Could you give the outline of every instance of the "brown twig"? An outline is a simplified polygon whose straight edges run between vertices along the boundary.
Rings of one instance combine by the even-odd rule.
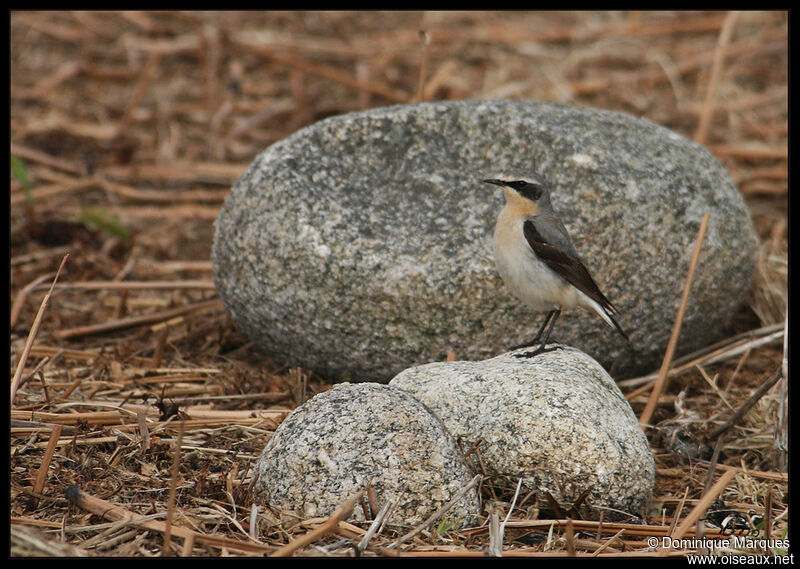
[[[103,175],[112,179],[130,181],[134,183],[142,179],[146,179],[150,181],[195,182],[200,181],[207,184],[218,184],[228,186],[234,182],[248,167],[249,163],[218,162],[202,161],[184,161],[176,160],[166,164],[144,163],[137,163],[135,167],[121,166],[107,166],[98,171]]]
[[[215,286],[212,280],[187,280],[165,281],[99,281],[78,281],[62,283],[57,284],[55,288],[59,290],[168,290],[215,290]]]
[[[785,331],[784,336],[783,351],[781,365],[781,390],[779,398],[778,411],[778,419],[775,428],[775,432],[773,445],[774,455],[774,463],[780,471],[786,472],[788,468],[789,428],[788,389],[788,305],[785,311],[784,326]]]
[[[724,491],[735,475],[735,471],[729,471],[724,473],[714,486],[707,492],[677,528],[671,537],[673,542],[681,539],[689,533],[694,525],[718,496]],[[672,547],[667,547],[660,550],[658,555],[663,556],[669,553]]]
[[[423,102],[425,98],[425,83],[427,63],[428,53],[428,47],[430,44],[430,34],[428,30],[423,27],[421,27],[419,31],[420,37],[422,42],[420,60],[418,83],[417,92],[415,99],[415,102]]]
[[[179,316],[193,312],[215,308],[222,308],[221,300],[215,299],[178,308],[156,312],[156,313],[97,324],[82,326],[58,331],[53,334],[60,339],[66,339],[114,331],[124,330],[133,327],[161,322]]]
[[[592,556],[597,556],[603,551],[610,548],[611,544],[612,543],[619,538],[627,531],[624,527],[618,531],[611,537],[604,542],[600,547],[593,552]]]
[[[112,210],[116,213],[126,218],[165,219],[197,219],[214,220],[219,214],[219,205],[208,206],[197,204],[178,204],[180,205],[144,206],[117,206]],[[60,209],[62,214],[75,215],[80,215],[81,207],[68,205]]]
[[[94,178],[86,177],[73,179],[34,188],[31,192],[32,198],[36,204],[41,204],[45,203],[54,196],[64,193],[88,189],[97,186],[98,182]],[[10,198],[10,206],[26,203],[27,198],[26,194],[21,193],[13,193]],[[80,210],[76,206],[76,211]]]
[[[195,540],[195,535],[193,534],[185,536],[184,541],[180,555],[183,557],[191,556],[191,553],[194,546]]]
[[[492,557],[502,557],[503,543],[503,536],[500,528],[499,507],[495,502],[491,507],[491,512],[489,516],[489,544],[486,550],[486,555]]]
[[[568,557],[573,557],[576,555],[575,546],[575,541],[573,525],[571,518],[567,518],[565,533],[566,533],[566,548]]]
[[[771,376],[761,384],[730,418],[712,432],[709,436],[712,440],[717,437],[729,429],[741,420],[741,419],[781,378],[781,369],[779,368],[771,374]]]
[[[127,427],[138,430],[138,423],[134,425],[123,424],[122,417],[124,412],[126,416],[136,417],[137,413],[143,411],[157,417],[159,412],[155,406],[126,405],[123,409],[107,402],[105,406],[115,407],[115,411],[77,412],[73,413],[67,412],[57,413],[12,409],[10,414],[11,420],[41,421],[45,423],[68,425],[76,425],[83,423],[90,425],[119,425],[121,429]],[[187,415],[186,426],[198,427],[235,423],[242,425],[252,425],[262,421],[275,421],[279,422],[290,412],[285,409],[263,409],[231,411],[187,407],[181,411]],[[101,405],[101,402],[88,402],[84,405]],[[152,430],[167,423],[155,423]]]
[[[750,160],[767,159],[788,159],[789,155],[788,146],[772,147],[774,146],[765,146],[759,143],[754,144],[748,143],[742,144],[715,144],[708,147],[714,155],[722,159],[730,157]]]
[[[389,511],[396,502],[394,502],[387,500],[377,512],[373,521],[364,536],[359,542],[357,546],[358,551],[362,552],[366,550],[370,541],[379,530],[387,518]]]
[[[30,161],[40,163],[61,170],[75,174],[82,175],[86,173],[83,167],[63,159],[55,157],[42,151],[11,142],[11,154]]]
[[[33,99],[45,97],[51,91],[65,81],[73,77],[81,72],[82,63],[74,61],[66,61],[52,72],[41,79],[37,81],[36,85],[27,92],[27,96]]]
[[[170,470],[170,483],[167,504],[167,511],[162,552],[162,556],[168,555],[172,531],[175,512],[175,503],[181,455],[181,449],[184,435],[185,425],[184,421],[181,421],[178,435],[173,453],[173,461]]]
[[[129,185],[98,178],[97,183],[105,190],[132,200],[174,204],[181,201],[188,202],[196,202],[200,201],[211,202],[222,202],[229,193],[229,189],[212,190],[208,189],[177,189],[167,192],[157,189],[149,189],[137,188]]]
[[[10,391],[10,405],[13,407],[15,397],[23,371],[32,347],[33,343],[41,325],[43,316],[52,294],[55,285],[69,257],[69,253],[63,257],[63,258],[57,271],[50,289],[43,299],[30,331],[21,355],[14,375],[12,379]]]
[[[147,416],[146,412],[142,411],[137,413],[137,421],[139,429],[141,440],[141,448],[140,453],[143,457],[150,447],[150,439],[149,430],[146,417]]]
[[[356,89],[363,90],[379,95],[391,101],[402,103],[408,102],[409,98],[407,94],[377,83],[365,83],[339,70],[326,65],[314,63],[296,56],[281,54],[273,50],[234,40],[236,46],[244,51],[281,64],[298,69],[304,72],[322,77]]]
[[[384,548],[378,551],[382,554],[387,556],[410,557],[447,557],[460,558],[483,557],[486,555],[481,551],[460,551],[448,549],[443,551],[429,550],[400,552]],[[568,558],[567,552],[553,551],[545,551],[526,549],[519,550],[510,550],[505,552],[505,557],[519,557]],[[656,557],[657,553],[644,550],[645,551],[633,551],[627,552],[601,553],[596,557]],[[576,553],[575,557],[592,557],[594,554],[584,553]],[[682,556],[682,553],[670,553],[670,555],[678,556]]]
[[[136,86],[123,113],[119,128],[119,133],[123,132],[130,122],[133,113],[139,105],[147,90],[152,80],[161,58],[161,52],[155,50],[150,53],[148,60],[143,68]]]
[[[66,494],[68,500],[77,506],[111,521],[124,521],[133,526],[164,533],[166,529],[166,523],[155,520],[139,521],[142,516],[107,501],[90,495],[74,485],[67,487]],[[244,542],[216,536],[202,534],[180,526],[174,526],[170,529],[172,535],[186,538],[191,537],[197,542],[217,548],[247,553],[264,553],[270,551],[271,547],[261,544],[250,542]]]
[[[166,346],[168,335],[169,335],[170,327],[168,323],[162,323],[157,330],[155,326],[150,328],[155,334],[155,347],[152,362],[152,367],[157,368],[161,367],[161,363]]]
[[[18,389],[24,385],[29,381],[46,365],[51,361],[49,357],[45,356],[42,360],[37,363],[33,370],[32,370],[23,377],[21,379],[18,384],[17,389]]]
[[[694,368],[698,365],[716,363],[735,357],[759,347],[779,341],[786,336],[782,324],[776,324],[745,332],[703,348],[673,361],[674,366],[669,370],[668,375],[672,377]],[[626,394],[626,398],[630,400],[649,387],[658,377],[658,372],[617,382],[620,387],[642,386],[635,391]]]
[[[202,29],[200,42],[204,61],[203,70],[203,77],[207,110],[209,118],[213,117],[218,105],[219,77],[221,55],[221,34],[218,26],[213,24],[205,24]]]
[[[53,276],[53,273],[48,273],[38,277],[23,287],[19,292],[13,302],[10,313],[10,329],[13,329],[17,323],[22,309],[31,291],[37,288],[42,283]]]
[[[667,536],[672,536],[677,526],[679,520],[682,513],[683,509],[689,490],[688,486],[684,489],[684,493],[677,507],[668,531]]]
[[[670,530],[669,526],[649,524],[631,523],[610,522],[606,520],[602,524],[604,532],[615,532],[625,528],[627,536],[667,536]],[[566,519],[517,520],[516,520],[511,519],[508,523],[508,527],[520,529],[526,529],[537,528],[548,529],[552,526],[555,529],[562,529],[566,527]],[[579,531],[596,531],[599,525],[599,521],[589,520],[572,520],[574,530]],[[708,535],[723,535],[718,532],[715,534],[712,532]],[[691,527],[688,534],[686,535],[691,535]]]
[[[639,421],[643,425],[648,425],[651,420],[659,399],[666,387],[668,373],[671,366],[685,312],[687,306],[695,271],[698,264],[703,242],[710,218],[710,213],[706,213],[702,219],[698,232],[693,253],[690,262],[683,293],[665,355],[663,359],[659,374],[644,410],[641,415]]]
[[[708,134],[709,128],[714,111],[714,103],[722,71],[722,67],[725,59],[726,49],[730,41],[736,21],[739,15],[738,11],[730,11],[726,15],[718,40],[714,55],[712,68],[705,99],[694,137],[695,141],[701,144],[705,144]]]
[[[52,521],[29,518],[17,516],[10,516],[10,524],[20,524],[51,529],[57,529],[61,527],[61,523]]]
[[[771,543],[772,539],[772,500],[773,498],[772,493],[772,489],[768,487],[767,490],[767,495],[765,504],[764,523],[764,538],[767,543]]]
[[[57,447],[57,444],[63,428],[61,425],[55,425],[52,430],[42,461],[39,468],[34,486],[34,493],[41,494],[43,490],[47,477],[47,473],[54,454]]]

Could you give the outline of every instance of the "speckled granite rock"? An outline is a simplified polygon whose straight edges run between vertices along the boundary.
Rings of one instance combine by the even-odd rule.
[[[393,525],[414,525],[422,522],[451,500],[471,479],[472,475],[460,451],[440,420],[404,390],[376,383],[339,384],[301,405],[283,421],[266,446],[255,467],[253,492],[278,509],[294,513],[304,518],[328,515],[370,482],[375,491],[379,504],[401,498],[389,523]],[[480,512],[478,491],[473,488],[454,506],[448,515],[462,524],[473,523]],[[365,520],[362,508],[356,507],[352,515],[356,520]]]
[[[545,507],[544,494],[547,490],[562,505],[572,505],[587,488],[589,515],[597,516],[602,508],[606,519],[619,519],[623,512],[641,515],[652,492],[656,468],[648,442],[632,410],[613,380],[595,360],[575,348],[566,347],[562,350],[544,353],[528,360],[507,354],[479,362],[439,362],[407,369],[391,380],[390,385],[407,391],[422,402],[441,419],[454,436],[463,437],[465,446],[482,438],[479,449],[482,462],[489,473],[523,479],[524,492],[535,491]]]
[[[597,317],[580,309],[562,314],[552,338],[577,347],[597,358],[617,378],[657,368],[668,342],[700,221],[706,211],[712,214],[681,335],[679,354],[717,340],[749,290],[754,267],[756,236],[741,195],[721,164],[704,148],[652,122],[613,112],[531,101],[466,101],[394,106],[329,118],[302,130],[264,150],[235,184],[217,219],[212,258],[216,287],[235,321],[256,344],[279,361],[303,365],[333,379],[384,381],[411,365],[441,360],[449,348],[465,359],[484,359],[531,338],[544,315],[532,313],[506,290],[494,266],[490,235],[503,202],[502,192],[479,181],[506,171],[534,171],[550,183],[554,206],[599,285],[620,311],[620,322],[637,348],[633,351]]]

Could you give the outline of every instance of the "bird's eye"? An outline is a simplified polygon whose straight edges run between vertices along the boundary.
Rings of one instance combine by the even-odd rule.
[[[533,200],[537,200],[541,198],[542,194],[542,189],[540,185],[536,183],[520,182],[521,185],[515,189],[522,195],[527,198]]]

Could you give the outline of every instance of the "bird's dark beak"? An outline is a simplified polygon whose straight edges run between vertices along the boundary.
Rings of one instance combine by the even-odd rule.
[[[504,186],[505,184],[502,180],[496,179],[484,179],[486,180],[482,180],[482,182],[491,184],[499,186]]]

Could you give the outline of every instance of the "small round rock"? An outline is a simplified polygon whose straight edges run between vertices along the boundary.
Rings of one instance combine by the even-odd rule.
[[[399,501],[388,523],[397,526],[412,526],[422,522],[453,499],[470,481],[473,475],[455,442],[442,423],[421,403],[404,390],[377,383],[348,383],[338,385],[314,397],[296,409],[280,424],[255,465],[253,491],[256,498],[262,498],[281,515],[291,515],[307,518],[329,515],[355,494],[371,485],[376,493],[378,508],[388,501]],[[474,523],[480,511],[479,491],[474,487],[454,505],[447,516],[462,526]],[[357,505],[350,517],[358,521],[365,521],[364,509]]]
[[[489,474],[510,477],[514,483],[522,477],[524,492],[535,491],[542,506],[548,506],[547,492],[562,506],[568,508],[580,500],[583,493],[588,516],[596,517],[602,509],[606,519],[626,519],[625,514],[642,515],[653,490],[655,475],[654,460],[647,440],[630,406],[613,380],[598,362],[576,348],[564,347],[532,358],[515,358],[522,350],[482,361],[440,362],[409,368],[391,380],[390,385],[406,390],[420,400],[443,421],[453,436],[462,437],[467,447],[477,441],[482,465]]]

